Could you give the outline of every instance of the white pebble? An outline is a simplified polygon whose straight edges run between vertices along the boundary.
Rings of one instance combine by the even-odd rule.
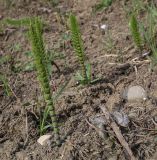
[[[107,25],[103,24],[103,26],[102,24],[100,28],[104,30],[108,29],[107,28]]]
[[[37,142],[43,146],[44,146],[49,143],[52,136],[53,135],[44,135],[40,137],[37,141]]]

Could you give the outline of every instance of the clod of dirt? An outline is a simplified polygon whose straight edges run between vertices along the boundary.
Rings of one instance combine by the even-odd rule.
[[[114,114],[112,114],[115,120],[119,125],[124,127],[128,127],[129,122],[129,118],[128,117],[125,113],[116,111],[114,112],[112,113]]]
[[[134,86],[130,87],[128,89],[124,90],[123,95],[122,93],[122,97],[130,102],[137,101],[143,101],[147,99],[147,94],[145,90],[140,86]]]
[[[49,143],[52,136],[53,135],[44,135],[40,137],[37,141],[37,142],[43,146],[47,145]]]

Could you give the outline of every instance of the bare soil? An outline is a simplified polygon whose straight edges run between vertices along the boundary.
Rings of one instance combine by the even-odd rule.
[[[10,98],[6,96],[3,89],[0,84],[0,159],[3,160],[128,160],[129,156],[116,137],[110,126],[106,125],[106,137],[102,138],[89,122],[90,118],[98,114],[103,114],[100,108],[101,105],[107,106],[111,112],[122,110],[125,114],[129,116],[130,122],[128,127],[120,127],[123,136],[126,140],[135,156],[139,160],[156,160],[157,134],[157,86],[156,82],[157,78],[157,71],[155,66],[151,71],[149,57],[135,61],[134,60],[139,54],[133,43],[128,26],[128,18],[123,6],[125,0],[115,0],[109,8],[99,12],[93,13],[92,8],[98,2],[95,0],[72,0],[60,1],[58,5],[54,7],[44,0],[18,0],[18,2],[13,1],[13,5],[8,8],[1,1],[0,10],[0,19],[11,18],[20,18],[32,16],[41,16],[44,21],[48,24],[48,28],[44,30],[44,36],[46,49],[51,49],[56,48],[56,51],[64,53],[64,59],[58,59],[54,61],[60,67],[60,73],[54,66],[51,81],[52,91],[55,85],[58,89],[65,81],[70,80],[64,91],[55,104],[60,126],[61,136],[66,138],[62,145],[58,147],[49,148],[48,146],[44,147],[37,143],[39,136],[40,113],[39,109],[44,107],[40,90],[35,71],[26,72],[26,71],[13,72],[14,66],[20,64],[24,64],[28,59],[23,53],[32,49],[25,33],[26,29],[8,26],[0,35],[0,56],[5,55],[12,55],[11,61],[1,66],[0,71],[6,74],[13,94]],[[66,26],[67,18],[66,14],[72,11],[75,13],[79,21],[86,53],[92,66],[92,72],[93,78],[99,77],[101,80],[92,85],[86,86],[78,86],[73,75],[80,69],[77,60],[69,40],[63,40],[63,34],[69,34],[69,30]],[[130,103],[122,99],[121,95],[124,89],[134,85],[140,85],[147,91],[148,99],[143,102]],[[107,41],[108,35],[99,27],[104,24],[107,25],[114,44],[112,49],[106,48],[105,42]],[[20,48],[16,49],[16,44],[20,44]],[[49,129],[46,133],[52,133]]]

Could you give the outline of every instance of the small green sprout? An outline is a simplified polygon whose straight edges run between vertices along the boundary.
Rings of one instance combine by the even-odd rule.
[[[88,62],[88,64],[86,64],[85,68],[86,66],[86,73],[87,79],[85,80],[89,83],[93,82],[92,81],[91,72],[91,66]],[[84,78],[79,71],[75,74],[77,75],[75,76],[77,81],[81,84],[84,85],[85,83],[84,82]]]

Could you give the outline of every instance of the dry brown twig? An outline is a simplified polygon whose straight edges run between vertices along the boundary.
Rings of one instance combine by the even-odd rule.
[[[104,114],[107,121],[113,130],[116,136],[120,143],[127,152],[130,157],[130,160],[136,160],[136,159],[131,150],[128,144],[124,138],[118,126],[112,118],[108,110],[105,106],[100,106],[100,107]]]
[[[95,129],[97,133],[102,132],[102,130],[89,122],[87,119],[85,119],[87,123],[90,127]],[[105,130],[103,130],[104,132],[112,134],[112,132]]]
[[[28,129],[28,122],[27,111],[26,113],[26,121],[25,119],[26,123],[26,136],[25,134],[26,137],[24,143],[24,145],[25,147],[28,141],[29,136]]]

